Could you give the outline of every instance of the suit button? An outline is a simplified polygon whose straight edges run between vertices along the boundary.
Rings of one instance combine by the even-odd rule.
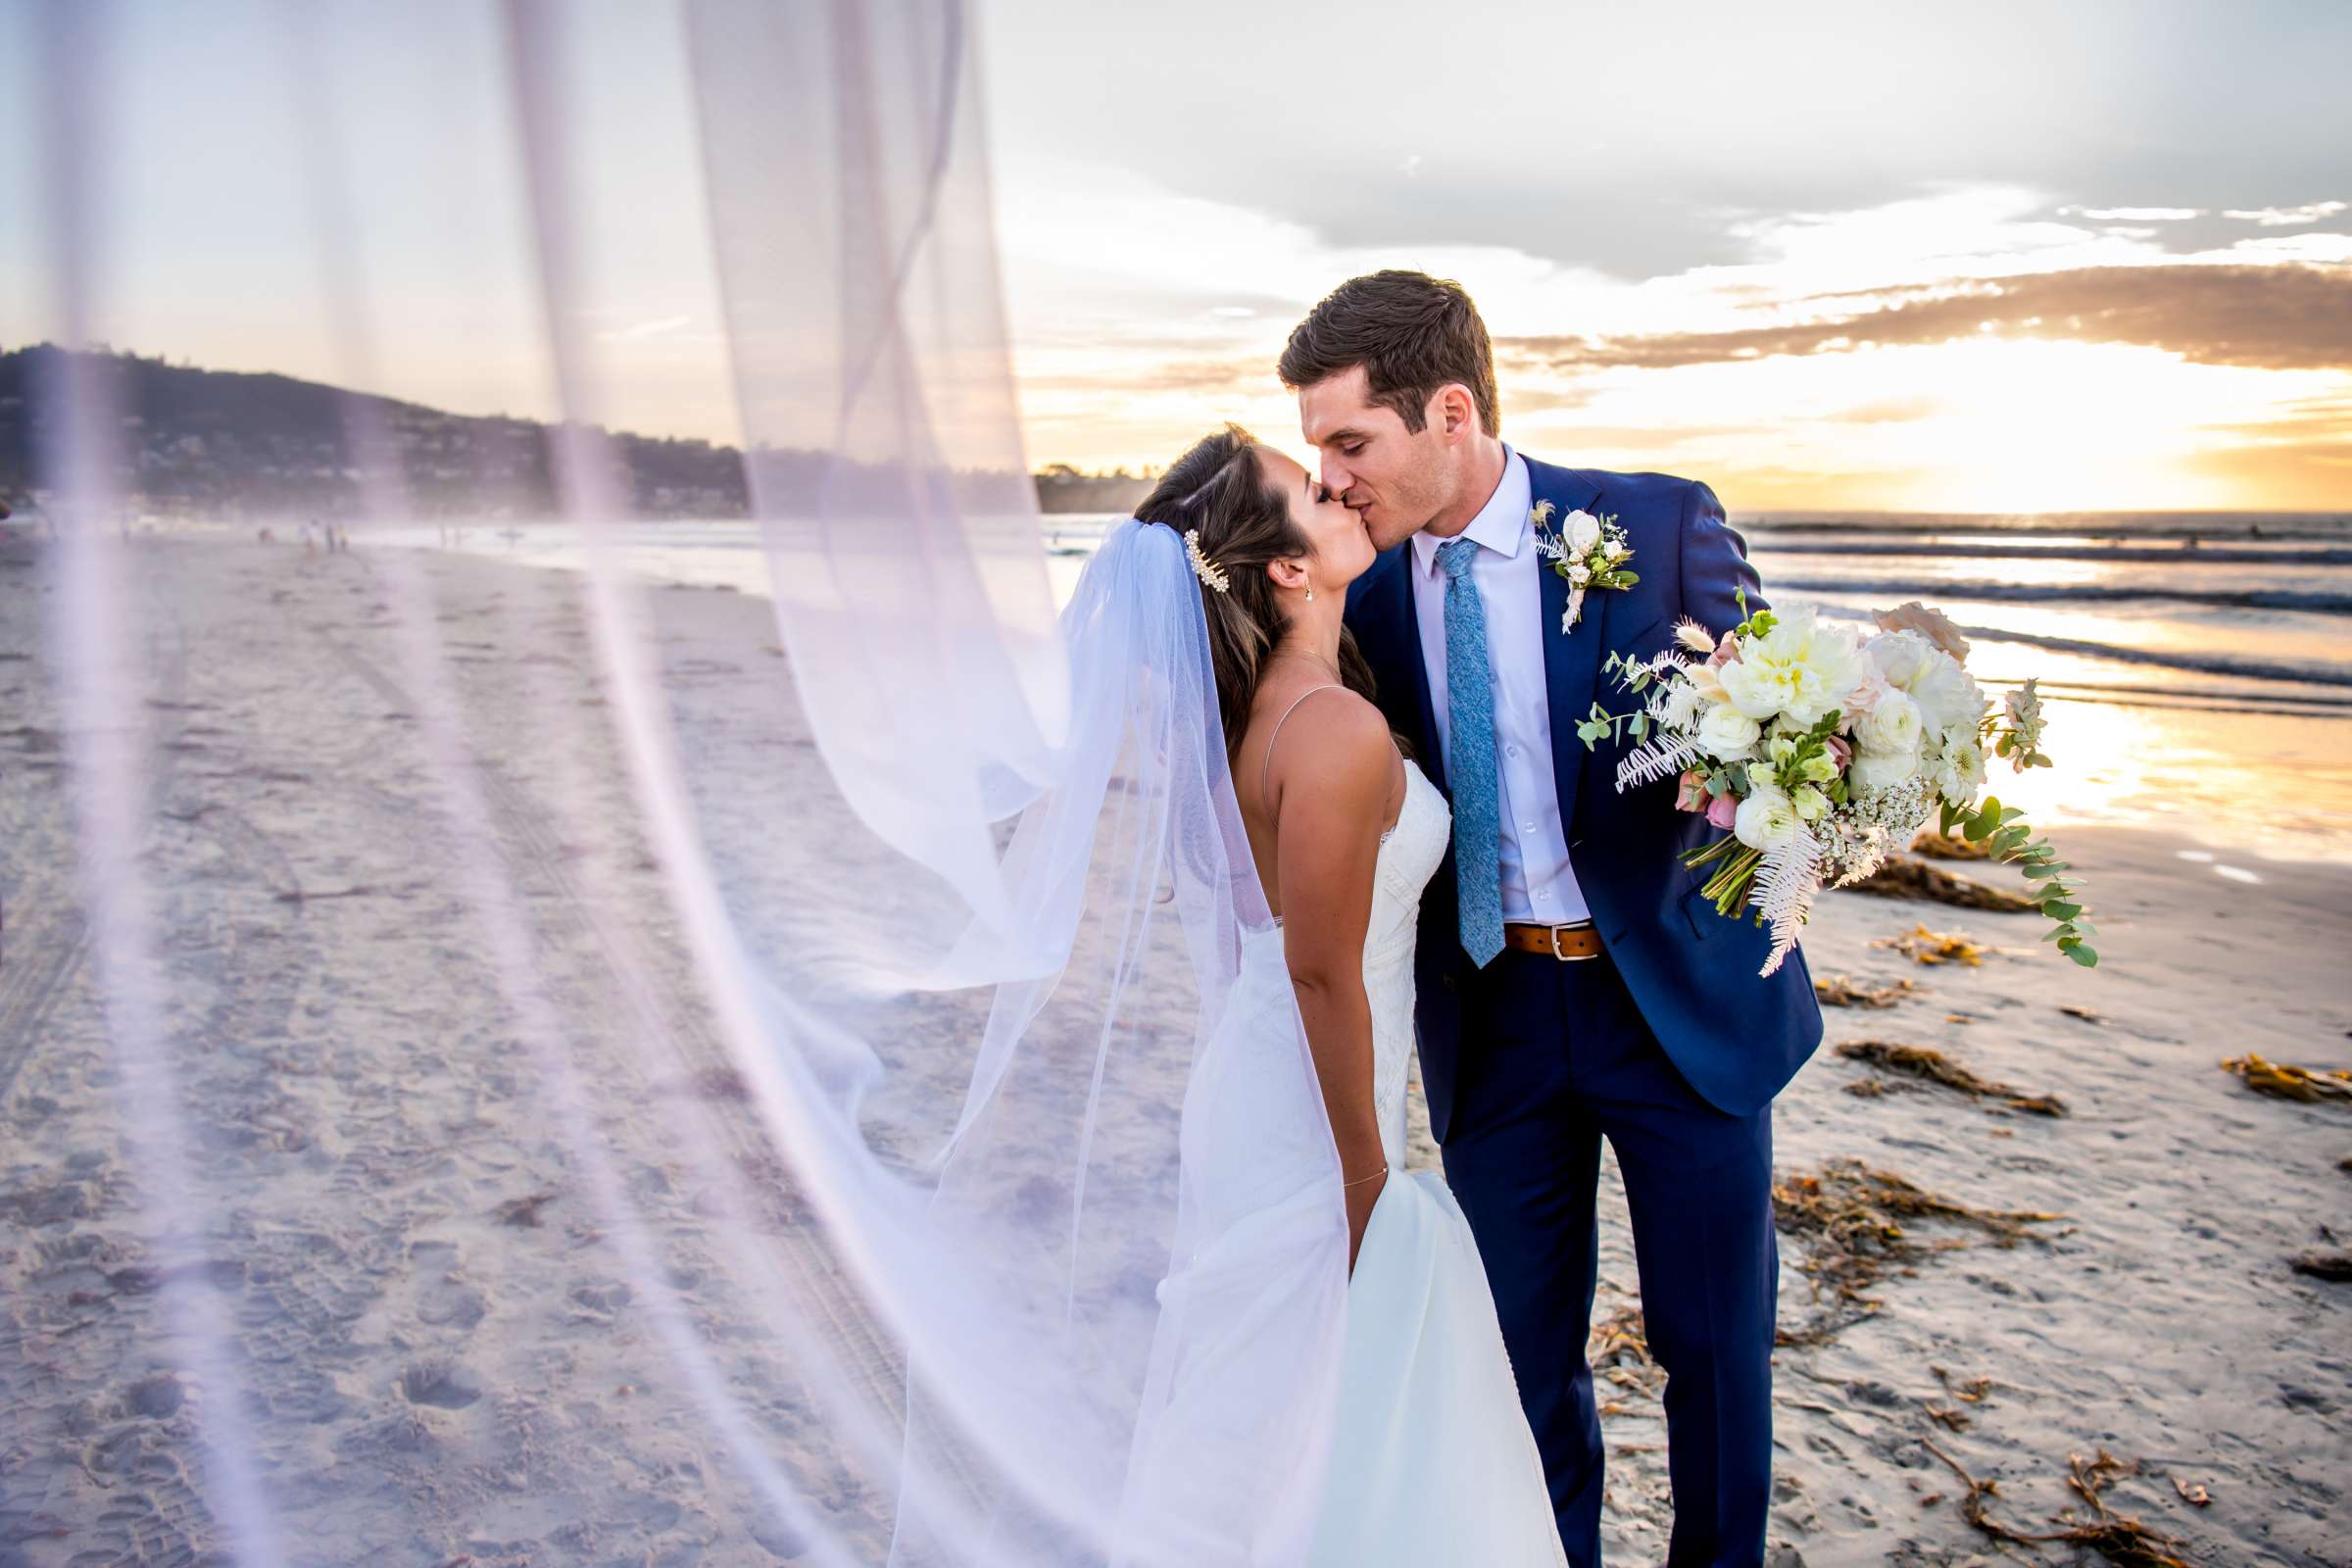
[[[1446,972],[1441,978],[1442,988],[1449,992],[1454,991],[1456,987],[1455,975]]]

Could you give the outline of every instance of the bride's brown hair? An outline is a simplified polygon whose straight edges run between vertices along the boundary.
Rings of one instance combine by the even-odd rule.
[[[1225,591],[1200,584],[1229,767],[1238,752],[1251,712],[1264,662],[1291,634],[1266,564],[1310,556],[1309,540],[1292,519],[1285,495],[1267,477],[1258,458],[1262,448],[1246,429],[1231,423],[1200,440],[1170,465],[1134,514],[1139,520],[1166,525],[1181,536],[1198,529],[1200,554],[1226,576]],[[1342,630],[1339,670],[1346,686],[1370,700],[1375,690],[1372,675],[1349,631]]]

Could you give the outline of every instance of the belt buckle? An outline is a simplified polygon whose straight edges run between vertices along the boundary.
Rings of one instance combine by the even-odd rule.
[[[1591,929],[1592,922],[1589,920],[1551,923],[1548,928],[1551,948],[1551,955],[1558,962],[1587,961],[1596,956],[1592,954],[1570,955],[1561,951],[1560,935],[1563,931],[1579,929]]]

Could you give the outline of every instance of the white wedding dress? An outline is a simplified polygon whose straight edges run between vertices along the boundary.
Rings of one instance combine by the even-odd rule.
[[[1440,1173],[1404,1169],[1406,1076],[1413,1045],[1414,958],[1420,898],[1450,842],[1450,813],[1441,794],[1408,759],[1406,797],[1397,822],[1381,844],[1363,963],[1373,1030],[1375,1104],[1390,1174],[1368,1222],[1350,1281],[1336,1443],[1310,1561],[1319,1568],[1424,1568],[1449,1562],[1498,1568],[1566,1562],[1538,1449],[1522,1411],[1482,1261],[1464,1216]],[[1281,963],[1279,931],[1260,943]]]

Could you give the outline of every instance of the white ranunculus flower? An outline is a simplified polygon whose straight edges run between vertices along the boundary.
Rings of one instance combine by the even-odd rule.
[[[1936,782],[1945,802],[1955,806],[1971,804],[1986,776],[1984,753],[1972,731],[1955,737],[1943,750],[1936,763]]]
[[[1570,564],[1568,571],[1568,579],[1572,585],[1583,586],[1590,582],[1592,575],[1591,568],[1581,561]]]
[[[1761,736],[1761,725],[1731,703],[1723,703],[1708,709],[1700,717],[1697,732],[1700,746],[1718,760],[1729,760],[1747,757]]]
[[[1916,754],[1921,748],[1926,729],[1920,706],[1900,690],[1886,689],[1879,696],[1870,709],[1855,719],[1853,731],[1859,750],[1865,753]]]
[[[1919,772],[1922,759],[1915,753],[1878,753],[1862,752],[1856,756],[1847,773],[1849,786],[1857,796],[1875,795],[1906,783]]]
[[[1569,514],[1564,521],[1563,532],[1571,553],[1579,557],[1586,555],[1598,543],[1600,536],[1600,524],[1598,518],[1587,512],[1579,510]]]
[[[1785,841],[1794,833],[1798,824],[1796,810],[1788,796],[1774,785],[1758,782],[1736,809],[1734,833],[1742,844],[1752,849],[1763,850]]]
[[[1800,726],[1809,725],[1839,705],[1865,671],[1849,632],[1820,625],[1810,609],[1800,609],[1781,618],[1765,636],[1745,639],[1739,659],[1721,667],[1720,675],[1731,700],[1740,711],[1760,721],[1782,713]]]

